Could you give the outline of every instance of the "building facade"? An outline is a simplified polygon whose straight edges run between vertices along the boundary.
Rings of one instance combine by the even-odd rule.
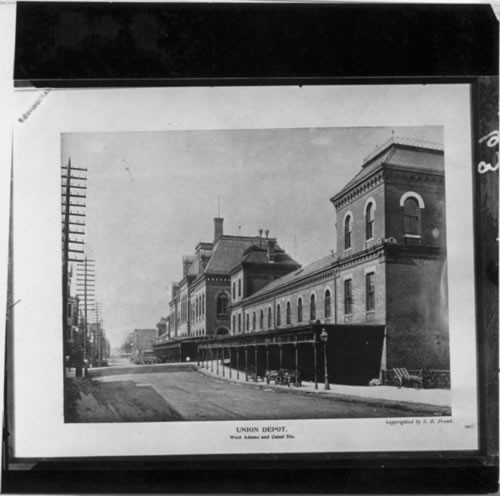
[[[331,199],[336,211],[337,252],[296,270],[235,301],[232,307],[233,334],[238,334],[240,327],[244,333],[288,329],[316,323],[342,325],[385,327],[383,345],[378,358],[381,372],[396,367],[449,370],[449,343],[446,264],[446,237],[444,171],[444,152],[439,146],[393,138],[367,158],[354,178]],[[244,283],[244,287],[256,284],[251,275]]]
[[[199,242],[193,255],[184,256],[182,262],[183,277],[179,283],[173,283],[169,306],[170,312],[167,318],[167,337],[158,338],[156,349],[168,347],[171,340],[198,337],[202,338],[228,335],[232,332],[231,315],[232,307],[245,295],[250,294],[272,280],[300,266],[277,244],[276,238],[270,238],[268,230],[264,238],[263,231],[257,236],[244,236],[226,235],[223,231],[223,219],[218,217],[214,219],[214,242]],[[239,278],[239,297],[237,297],[234,288]],[[250,272],[253,277],[251,282],[245,275]],[[248,284],[243,289],[242,284]]]
[[[183,258],[184,279],[179,283],[178,295],[170,302],[171,337],[198,339],[200,354],[206,360],[223,356],[239,367],[244,360],[245,368],[253,367],[255,372],[292,364],[298,371],[299,361],[305,376],[315,380],[323,374],[317,354],[319,334],[326,331],[328,346],[324,343],[332,380],[348,384],[365,384],[396,367],[418,370],[428,369],[449,372],[449,342],[447,284],[444,153],[441,146],[393,137],[364,160],[354,177],[330,199],[336,213],[336,251],[308,265],[302,267],[278,246],[275,239],[267,236],[247,237],[222,235],[222,219],[215,219],[214,243],[199,243],[193,256]],[[180,311],[180,326],[175,323],[175,307]]]

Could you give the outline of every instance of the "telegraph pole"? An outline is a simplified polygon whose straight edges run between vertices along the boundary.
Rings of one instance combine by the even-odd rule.
[[[95,309],[95,260],[92,260],[85,256],[83,262],[77,263],[77,296],[83,299],[84,305],[83,339],[83,360],[85,371],[85,376],[87,373],[88,359],[91,354],[89,339],[89,328],[88,324],[89,320],[88,316],[89,310]]]
[[[86,188],[85,182],[87,179],[85,175],[87,168],[73,167],[69,158],[67,166],[62,166],[61,182],[62,192],[62,268],[63,334],[63,372],[66,368],[66,358],[70,352],[70,342],[72,335],[72,323],[68,322],[68,306],[70,302],[70,263],[75,262],[81,262],[81,258],[74,257],[85,253],[76,246],[85,244],[81,237],[85,234],[84,230],[85,224],[82,220],[78,220],[79,217],[85,217],[84,209],[86,205],[80,201],[86,198],[85,192]]]

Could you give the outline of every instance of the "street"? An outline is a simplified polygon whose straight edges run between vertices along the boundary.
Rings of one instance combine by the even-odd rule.
[[[146,373],[135,372],[118,375],[109,375],[93,379],[91,383],[76,402],[72,417],[66,421],[86,422],[185,421],[254,419],[355,418],[394,417],[450,414],[442,408],[415,404],[410,410],[393,403],[389,405],[384,403],[329,395],[304,394],[298,389],[284,389],[269,387],[265,384],[246,384],[230,382],[206,375],[193,369],[152,372],[148,368]]]

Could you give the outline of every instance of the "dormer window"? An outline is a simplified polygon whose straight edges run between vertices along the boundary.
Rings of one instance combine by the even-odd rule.
[[[344,249],[347,250],[351,248],[352,246],[352,217],[349,213],[345,218],[344,223]]]

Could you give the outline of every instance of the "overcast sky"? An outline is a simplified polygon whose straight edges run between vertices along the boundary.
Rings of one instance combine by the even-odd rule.
[[[88,168],[86,251],[96,262],[96,296],[102,307],[105,329],[114,347],[120,345],[126,335],[135,328],[154,328],[161,316],[167,316],[171,282],[180,280],[182,255],[192,254],[198,241],[213,241],[213,219],[218,213],[218,197],[226,234],[257,235],[260,228],[265,229],[301,264],[307,264],[335,250],[335,210],[329,200],[360,168],[364,157],[391,136],[393,129],[396,135],[443,143],[442,127],[336,128],[106,133],[80,133],[62,134],[62,157],[65,165],[71,156],[72,166]]]

